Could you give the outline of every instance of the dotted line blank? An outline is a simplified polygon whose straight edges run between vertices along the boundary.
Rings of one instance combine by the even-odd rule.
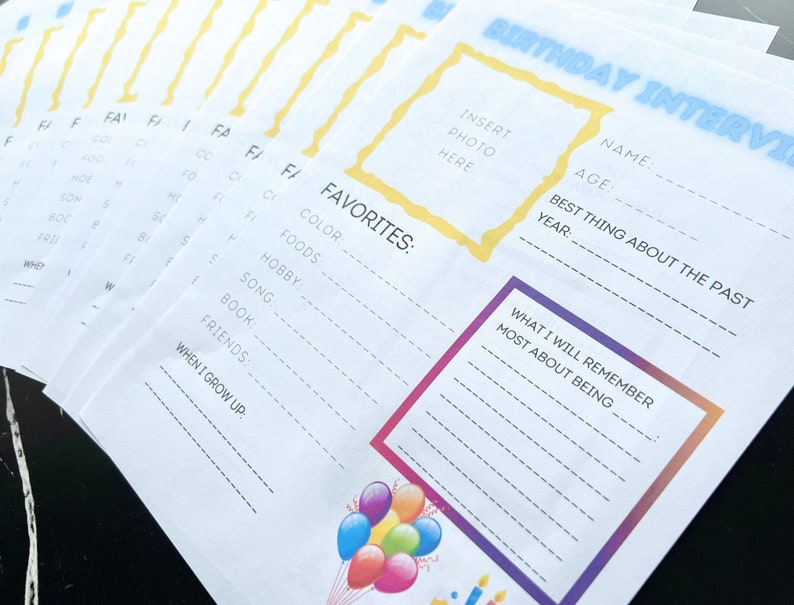
[[[281,407],[282,410],[314,441],[316,445],[322,449],[324,453],[330,457],[339,467],[343,469],[345,468],[315,436],[309,431],[307,427],[280,402],[249,370],[248,374],[251,379],[263,390],[268,397]]]
[[[333,367],[357,389],[372,402],[377,405],[379,405],[377,401],[364,389],[360,385],[357,381],[352,378],[331,359],[327,356],[277,312],[273,311],[273,314],[293,332],[307,344]]]
[[[615,441],[610,436],[606,434],[548,392],[518,370],[484,345],[480,347],[497,360],[560,406],[603,438],[610,442],[613,446],[632,458],[637,464],[641,462],[638,458]]]
[[[532,538],[537,542],[550,554],[556,558],[559,562],[563,562],[562,558],[538,536],[527,527],[511,512],[506,509],[494,498],[466,473],[461,469],[432,443],[422,435],[417,432],[418,437],[432,450],[454,469],[482,494],[486,497],[520,527]]]
[[[791,237],[778,231],[772,227],[760,222],[729,207],[689,188],[677,182],[657,173],[657,177],[678,188],[687,192],[703,201],[707,201],[720,208],[746,220],[788,240],[792,239]]]
[[[263,346],[287,369],[326,406],[330,410],[351,429],[355,431],[355,429],[345,417],[333,406],[310,384],[300,375],[279,355],[255,334],[254,333],[254,338]]]
[[[713,320],[707,316],[696,310],[669,294],[663,291],[654,285],[646,281],[642,278],[632,273],[626,269],[618,265],[611,260],[606,258],[580,243],[574,240],[570,240],[577,246],[638,281],[649,287],[658,293],[673,301],[719,328],[733,336],[737,336],[737,334],[726,327]]]
[[[305,302],[331,323],[346,336],[382,366],[396,378],[405,386],[409,386],[407,382],[400,376],[394,372],[394,370],[387,365],[364,345],[351,335],[334,320],[317,307],[308,299],[304,296],[301,295],[302,300]]]
[[[515,429],[552,459],[569,472],[573,476],[580,481],[607,502],[610,502],[609,498],[600,491],[586,479],[580,475],[559,458],[532,437],[488,402],[457,378],[453,380],[479,400],[502,419]],[[450,400],[445,398],[449,404],[479,429],[484,430],[482,426],[470,417],[469,415]]]
[[[538,571],[507,543],[480,518],[458,498],[451,494],[450,497],[455,500],[458,504],[463,509],[476,520],[490,533],[492,537],[498,541],[528,568],[540,578],[544,582],[548,581]],[[444,485],[440,482],[425,467],[405,450],[402,446],[398,445],[398,449],[418,468],[429,478],[438,485]]]
[[[160,368],[169,379],[180,391],[218,434],[244,463],[262,484],[273,494],[273,490],[263,478],[259,474],[247,460],[208,417],[204,412],[184,390],[161,364]]]
[[[663,221],[657,217],[617,197],[613,198],[618,202],[653,220],[658,223],[663,225],[676,232],[687,237],[695,242],[700,241],[693,236],[674,226]]]
[[[520,464],[567,502],[574,508],[592,522],[596,521],[590,514],[573,501],[557,487],[539,473],[531,466],[492,434],[484,429],[480,425],[453,403],[445,396],[441,394],[442,397],[456,409],[459,413],[463,415],[473,424],[485,432],[492,441],[506,452]]]
[[[7,298],[3,299],[7,302],[23,305],[24,305],[27,303],[25,302]]]
[[[148,383],[144,381],[144,384],[187,435],[200,450],[220,474],[255,514],[258,513],[237,487],[221,469],[207,452],[167,405]]]
[[[34,288],[35,286],[31,284],[24,283],[18,282],[13,282],[13,284],[21,287]]]
[[[512,398],[523,407],[577,448],[622,482],[625,482],[625,479],[596,456],[570,437],[558,427],[545,418],[519,398],[512,393],[486,373],[475,366],[470,362],[466,362],[475,370]],[[531,383],[537,388],[537,386]]]
[[[544,254],[601,288],[674,332],[704,350],[716,357],[720,359],[720,355],[697,341],[693,339],[679,330],[623,296],[567,263],[522,237],[520,239],[540,252]]]
[[[430,360],[431,356],[423,350],[420,346],[413,342],[410,338],[395,327],[355,295],[350,292],[333,278],[320,269],[323,276],[354,300],[371,314],[387,326],[399,336],[405,340]]]
[[[615,411],[611,410],[612,415],[620,420],[647,440],[653,442],[657,440],[648,435],[640,429],[636,427],[631,423],[629,422]]]
[[[579,539],[566,528],[556,519],[527,495],[524,491],[486,460],[468,444],[446,426],[427,410],[424,412],[440,427],[477,458],[502,480],[513,488],[528,503],[540,512],[566,534],[575,541],[579,543]],[[412,427],[412,431],[418,435],[418,431]],[[487,436],[492,437],[490,433],[486,431]]]
[[[348,251],[343,248],[344,253],[372,274],[410,302],[449,331],[454,333],[453,329],[447,325],[440,319],[408,295],[372,269]]]

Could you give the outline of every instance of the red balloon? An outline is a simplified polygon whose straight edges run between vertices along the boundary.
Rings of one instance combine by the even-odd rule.
[[[379,545],[368,544],[363,546],[355,553],[350,562],[347,581],[348,585],[351,589],[360,589],[368,586],[380,578],[384,570],[386,562],[386,556],[383,550]]]

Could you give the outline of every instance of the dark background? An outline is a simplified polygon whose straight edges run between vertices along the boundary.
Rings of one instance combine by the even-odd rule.
[[[212,603],[211,599],[112,463],[76,425],[42,394],[40,384],[9,371],[10,387],[28,463],[35,502],[38,533],[39,593],[40,603]],[[794,603],[794,394],[790,394],[634,599],[635,604],[722,603]],[[29,542],[20,480],[6,414],[0,417],[0,603],[23,603]],[[747,1],[729,0],[699,0],[697,10],[784,25],[794,33],[794,3],[790,0]],[[781,33],[769,51],[794,59],[794,34]],[[519,594],[511,594],[506,604],[521,602]],[[3,408],[6,401],[4,385],[0,382]]]

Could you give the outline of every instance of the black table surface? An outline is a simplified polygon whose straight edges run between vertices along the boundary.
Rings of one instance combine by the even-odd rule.
[[[41,393],[42,384],[9,371],[9,383],[28,465],[35,505],[38,536],[39,590],[41,603],[212,603],[210,597],[108,457],[75,424]],[[789,395],[638,594],[634,603],[792,603],[794,588],[794,393]],[[3,413],[0,428],[0,603],[22,603],[29,548],[24,505],[7,419]]]
[[[9,385],[30,475],[37,524],[38,596],[40,603],[212,603],[209,595],[110,460],[75,424],[41,393],[42,385],[8,370]],[[709,603],[794,603],[794,392],[790,394],[635,597],[636,604]],[[21,483],[8,417],[0,414],[0,603],[23,603],[30,548]],[[764,20],[792,28],[778,35],[770,51],[794,58],[794,6],[790,0],[700,0],[696,9],[737,17]],[[4,409],[7,394],[0,380]],[[507,603],[519,603],[518,594]]]

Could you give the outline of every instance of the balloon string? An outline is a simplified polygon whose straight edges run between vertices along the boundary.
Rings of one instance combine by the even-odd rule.
[[[334,605],[342,605],[346,600],[350,598],[350,591],[354,589],[343,586],[337,594],[335,598]]]
[[[338,570],[332,586],[331,593],[332,597],[338,590],[338,586],[340,582],[342,575],[342,571],[344,567],[344,563],[343,561]],[[329,601],[331,600],[329,595]]]
[[[345,600],[341,601],[338,605],[351,605],[360,599],[374,590],[374,587],[370,587],[369,589],[365,590],[360,590],[352,591]]]
[[[338,584],[334,592],[334,599],[337,603],[344,595],[346,590],[348,590],[347,578],[347,574],[350,564],[350,560],[343,561],[340,570]]]
[[[350,595],[358,589],[350,589],[347,585],[343,585],[337,592],[334,598],[334,605],[343,605],[346,601],[350,599]]]
[[[344,582],[337,586],[332,595],[333,601],[333,605],[338,605],[339,601],[343,598],[345,594],[348,589]]]
[[[347,562],[343,561],[338,570],[331,589],[326,605],[336,605],[337,597],[340,595],[343,584],[342,580],[345,576],[344,571],[345,571]]]

